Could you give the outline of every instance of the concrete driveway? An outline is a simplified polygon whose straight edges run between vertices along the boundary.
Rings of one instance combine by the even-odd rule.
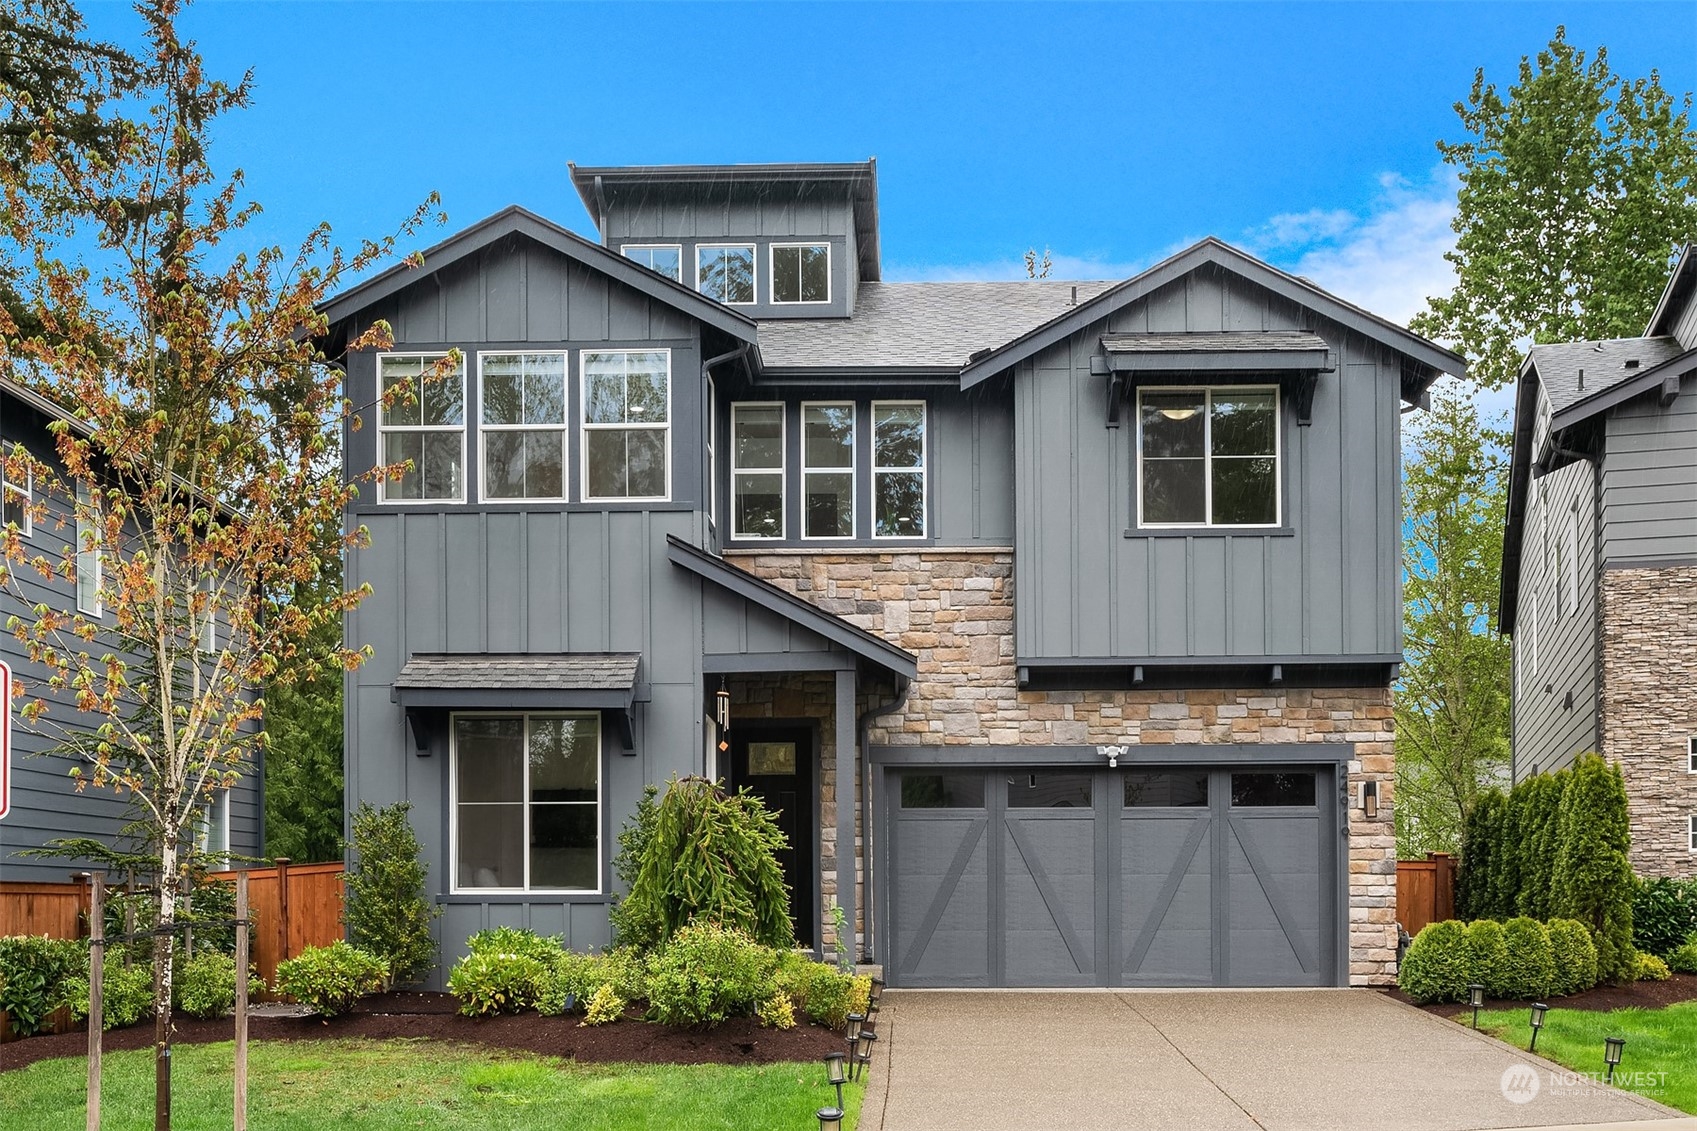
[[[1567,1077],[1552,1064],[1368,990],[1109,992],[893,991],[885,996],[861,1131],[1074,1131],[1164,1129],[1410,1131],[1623,1124],[1659,1131],[1697,1131],[1697,1120],[1630,1093]],[[1523,1103],[1510,1102],[1503,1087],[1505,1074],[1519,1065],[1524,1097],[1527,1071],[1536,1072],[1538,1092]]]

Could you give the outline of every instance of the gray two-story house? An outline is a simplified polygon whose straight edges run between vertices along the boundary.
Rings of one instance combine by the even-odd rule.
[[[1697,244],[1685,247],[1643,337],[1534,346],[1523,363],[1518,380],[1499,627],[1514,638],[1514,778],[1561,769],[1580,752],[1595,751],[1621,766],[1630,801],[1633,868],[1645,875],[1697,876],[1697,590]]]
[[[445,960],[481,927],[520,924],[586,948],[608,944],[614,838],[648,784],[701,773],[756,791],[782,816],[797,942],[829,947],[840,907],[855,955],[882,963],[891,985],[1331,985],[1387,982],[1395,962],[1392,684],[1400,655],[1399,419],[1459,357],[1211,238],[1123,282],[889,283],[881,278],[876,165],[872,164],[583,168],[570,174],[599,231],[591,240],[512,207],[327,303],[326,355],[341,361],[361,419],[347,436],[349,470],[411,460],[407,474],[363,495],[347,519],[371,532],[348,574],[373,592],[346,622],[347,642],[375,653],[346,683],[349,803],[410,800],[438,902]],[[380,318],[394,330],[392,350],[347,353],[342,344]],[[453,349],[464,359],[445,381],[420,380]],[[408,381],[417,395],[382,408],[378,390]]]

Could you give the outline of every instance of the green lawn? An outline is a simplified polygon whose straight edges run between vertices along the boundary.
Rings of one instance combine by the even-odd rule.
[[[503,1054],[477,1048],[406,1041],[317,1041],[313,1042],[257,1042],[250,1046],[250,1125],[258,1131],[381,1131],[404,1128],[526,1129],[620,1131],[679,1128],[816,1130],[815,1109],[835,1102],[821,1063],[732,1066],[579,1065],[569,1061]],[[69,1058],[41,1062],[0,1077],[0,1128],[39,1131],[83,1128],[85,1060]],[[231,1118],[233,1044],[178,1046],[174,1051],[174,1127],[183,1130],[229,1128]],[[104,1062],[103,1128],[107,1131],[152,1127],[152,1052],[143,1050],[108,1054]],[[845,1089],[851,1127],[864,1086],[858,1084]]]
[[[1550,1009],[1537,1042],[1536,1053],[1578,1072],[1603,1075],[1604,1038],[1611,1035],[1627,1038],[1621,1062],[1615,1073],[1615,1084],[1689,1113],[1697,1114],[1697,1006],[1697,1002],[1687,1002],[1660,1009],[1627,1008],[1608,1012]],[[1530,1039],[1529,1009],[1480,1012],[1480,1028],[1524,1050]]]

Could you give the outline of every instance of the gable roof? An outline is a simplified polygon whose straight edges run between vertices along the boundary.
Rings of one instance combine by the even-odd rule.
[[[1279,270],[1213,237],[1209,237],[1121,283],[968,364],[961,371],[961,386],[967,389],[997,374],[1203,266],[1213,264],[1400,352],[1412,365],[1412,372],[1405,368],[1404,399],[1412,403],[1439,374],[1465,375],[1465,361],[1457,354],[1379,316],[1326,292],[1308,281]]]
[[[674,535],[668,535],[668,557],[673,563],[758,605],[895,674],[911,680],[917,675],[917,658],[875,634],[823,610],[775,585],[738,568]]]
[[[873,282],[881,278],[876,157],[863,162],[835,163],[770,163],[622,166],[579,166],[568,162],[569,175],[593,221],[604,236],[609,194],[632,188],[643,192],[657,185],[696,185],[757,190],[765,187],[810,184],[840,184],[846,190],[853,208],[860,280]]]
[[[760,324],[762,355],[767,371],[806,368],[931,368],[955,376],[976,351],[1004,344],[1112,287],[1113,282],[1034,281],[861,283],[852,319],[768,319]]]
[[[1646,327],[1645,336],[1650,337],[1671,333],[1671,325],[1691,300],[1697,285],[1697,243],[1688,243],[1682,247],[1670,277]]]
[[[514,204],[444,239],[423,253],[423,267],[399,264],[320,303],[318,308],[332,326],[442,269],[475,254],[512,234],[524,235],[534,241],[746,343],[757,346],[757,327],[753,320],[654,271]]]

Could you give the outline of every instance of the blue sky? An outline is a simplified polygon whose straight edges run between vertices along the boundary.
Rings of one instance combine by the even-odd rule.
[[[255,72],[255,106],[219,126],[217,161],[246,169],[251,195],[267,207],[258,235],[287,244],[323,218],[347,241],[386,230],[432,189],[441,193],[453,229],[515,202],[592,235],[564,165],[878,158],[886,278],[1013,277],[1027,245],[1053,248],[1059,276],[1119,278],[1208,233],[1239,244],[1394,318],[1407,318],[1425,294],[1443,288],[1452,190],[1433,143],[1457,132],[1452,104],[1467,93],[1476,66],[1504,85],[1562,22],[1578,46],[1607,45],[1616,71],[1639,76],[1656,67],[1674,91],[1697,89],[1697,3],[922,5],[256,3],[227,1],[196,4],[185,19],[216,73]],[[102,2],[87,9],[94,31],[132,39],[137,21],[124,5]]]

